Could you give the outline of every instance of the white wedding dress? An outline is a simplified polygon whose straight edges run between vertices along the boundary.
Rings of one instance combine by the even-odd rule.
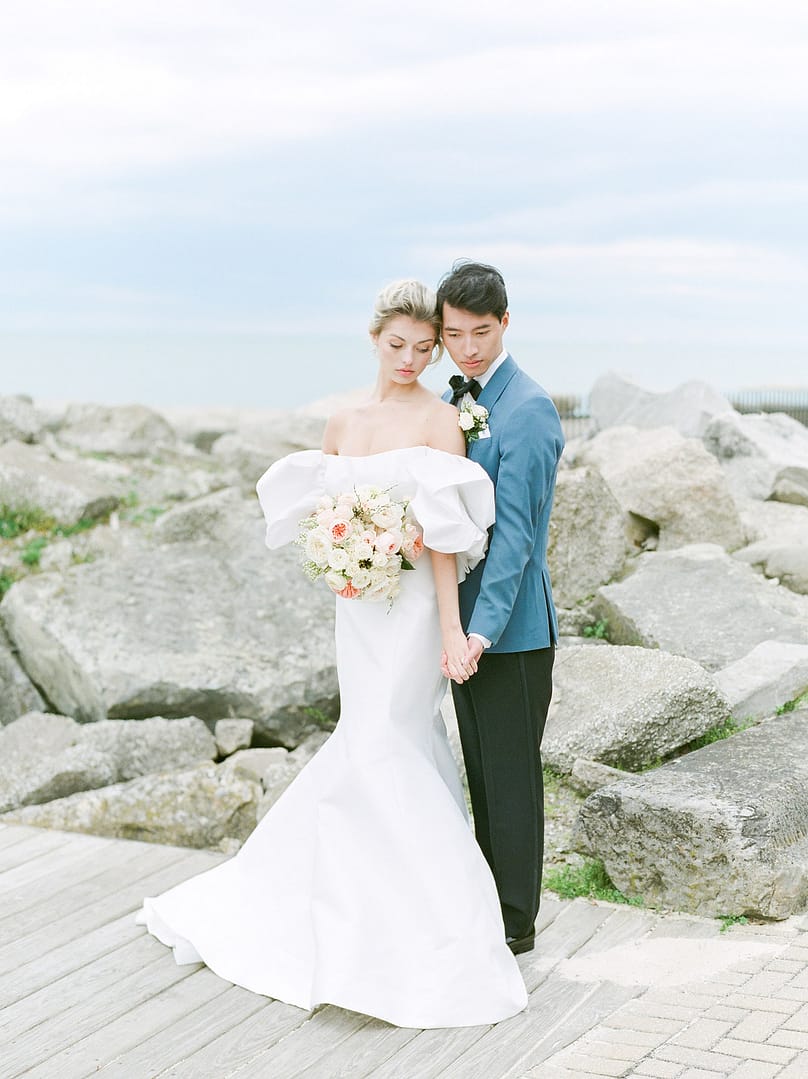
[[[430,557],[426,552],[402,578],[401,591],[393,604],[337,598],[336,643],[342,713],[335,731],[262,820],[235,857],[145,902],[138,919],[160,940],[174,948],[177,963],[201,961],[220,976],[244,988],[308,1009],[327,1002],[403,1026],[421,1028],[490,1024],[520,1012],[528,1002],[524,982],[507,944],[493,877],[470,828],[462,789],[439,708],[447,684],[439,669],[441,639]],[[297,452],[274,464],[257,484],[271,548],[291,541],[320,496],[371,483],[409,500],[428,547],[458,554],[460,575],[481,560],[493,518],[493,486],[484,471],[472,461],[426,447],[412,447],[364,457],[341,457],[314,451]]]

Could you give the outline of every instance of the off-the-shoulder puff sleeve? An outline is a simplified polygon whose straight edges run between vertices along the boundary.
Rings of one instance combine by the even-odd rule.
[[[456,455],[440,451],[433,451],[413,462],[411,473],[417,487],[411,502],[411,510],[423,531],[425,547],[439,552],[456,554],[459,582],[484,558],[488,540],[488,529],[495,521],[495,501],[493,484],[485,470],[476,463]]]
[[[266,545],[271,548],[279,547],[294,540],[298,534],[300,521],[313,511],[318,500],[324,492],[325,461],[322,452],[317,450],[307,450],[293,453],[273,463],[258,481],[256,488],[259,500],[266,522]]]

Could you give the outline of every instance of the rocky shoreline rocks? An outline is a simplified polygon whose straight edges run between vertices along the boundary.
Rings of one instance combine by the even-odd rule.
[[[83,405],[44,409],[24,397],[0,399],[0,819],[234,851],[333,728],[338,712],[331,597],[300,574],[294,551],[266,552],[254,483],[269,463],[291,451],[318,446],[324,421],[315,407],[296,413],[250,410],[173,410]],[[548,860],[575,860],[573,849],[602,860],[617,887],[648,902],[693,911],[779,918],[808,906],[808,803],[787,793],[802,789],[806,711],[795,705],[808,691],[808,429],[783,415],[741,415],[709,387],[693,384],[655,395],[610,374],[592,390],[593,432],[570,441],[563,457],[551,526],[549,557],[563,635],[544,743],[545,762],[559,778],[548,796]],[[782,778],[782,795],[761,780],[767,773]]]

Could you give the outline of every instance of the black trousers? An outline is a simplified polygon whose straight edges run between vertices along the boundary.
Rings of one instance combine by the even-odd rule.
[[[497,886],[507,936],[522,937],[532,929],[539,908],[544,838],[544,799],[540,746],[552,692],[552,675],[555,647],[517,653],[483,653],[477,673],[462,685],[451,683],[471,797],[477,840],[489,864]]]

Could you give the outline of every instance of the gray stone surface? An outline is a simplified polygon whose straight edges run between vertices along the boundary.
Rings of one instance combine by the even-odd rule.
[[[808,467],[787,467],[780,470],[775,478],[773,489],[769,497],[773,500],[808,507]]]
[[[602,763],[584,758],[577,758],[574,762],[568,781],[570,786],[580,794],[587,795],[600,788],[630,777],[631,773]]]
[[[102,453],[120,456],[144,455],[153,454],[161,445],[174,443],[176,437],[172,428],[163,417],[153,410],[141,405],[109,406],[86,403],[69,405],[58,432],[58,437],[61,442],[85,453]]]
[[[736,501],[750,547],[762,543],[770,550],[780,546],[803,545],[808,544],[808,508],[799,505],[741,497],[737,497]],[[742,547],[737,554],[741,557]]]
[[[185,771],[147,775],[129,781],[79,793],[40,805],[31,805],[0,815],[0,821],[17,823],[174,845],[232,851],[234,843],[241,843],[255,827],[260,784],[234,776],[223,766],[209,764]]]
[[[696,660],[709,670],[721,669],[749,652],[756,645],[767,639],[808,644],[808,599],[767,580],[714,545],[701,544],[675,551],[643,554],[636,561],[636,569],[627,579],[600,588],[592,604],[595,613],[608,621],[610,639],[615,643],[658,648]]]
[[[295,412],[280,412],[267,421],[242,423],[235,432],[226,434],[212,443],[211,452],[222,464],[238,472],[244,483],[252,487],[271,463],[292,452],[320,447],[325,424],[324,419]]]
[[[62,574],[39,574],[18,582],[0,603],[0,615],[28,673],[60,711],[84,721],[124,717],[196,715],[211,722],[229,714],[254,719],[259,742],[295,747],[313,726],[307,707],[335,713],[337,692],[333,636],[334,600],[327,587],[308,582],[300,570],[296,548],[268,552],[264,545],[264,525],[256,499],[245,500],[224,539],[150,546],[144,542],[122,550],[118,557],[72,567]]]
[[[155,540],[164,543],[191,542],[200,540],[223,541],[231,532],[233,521],[243,520],[245,499],[237,487],[228,487],[177,505],[158,518],[154,525],[153,534]]]
[[[553,673],[553,694],[542,744],[543,762],[559,773],[570,774],[576,759],[581,757],[630,770],[646,767],[725,721],[729,714],[727,703],[711,676],[693,661],[661,651],[642,648],[613,646],[602,648],[575,646],[558,650]]]
[[[590,850],[602,859],[614,884],[629,896],[641,895],[646,903],[706,915],[743,914],[780,919],[808,906],[808,709],[802,709],[707,746],[662,767],[603,788],[591,794],[582,807],[579,824]]]
[[[549,530],[548,556],[555,602],[564,608],[571,608],[580,600],[592,594],[597,587],[610,581],[621,572],[627,558],[627,545],[624,512],[596,468],[563,469],[559,472]]]
[[[282,747],[266,747],[264,748],[240,749],[230,755],[224,763],[228,770],[239,776],[261,783],[269,770],[280,764],[285,764],[291,756],[290,752]]]
[[[599,429],[626,424],[647,429],[671,426],[687,437],[701,437],[709,421],[717,414],[732,410],[732,406],[726,398],[704,382],[694,381],[687,382],[668,392],[654,392],[647,390],[616,372],[609,372],[596,381],[590,392],[589,401],[590,413]]]
[[[730,491],[719,466],[698,440],[684,438],[671,427],[643,431],[630,427],[613,427],[600,433],[582,447],[577,457],[580,463],[593,465],[599,469],[623,510],[633,516],[638,546],[652,533],[658,533],[658,548],[664,550],[699,542],[713,542],[732,550],[745,542],[745,535]]]
[[[799,697],[808,690],[808,644],[793,644],[777,641],[764,641],[753,648],[750,652],[715,674],[716,683],[727,699],[733,716],[738,720],[769,718],[783,705]]]
[[[251,744],[254,731],[254,723],[251,719],[231,718],[216,720],[214,731],[214,735],[218,751],[221,756],[229,756],[237,751],[248,748]]]
[[[737,493],[760,499],[768,498],[781,469],[791,467],[808,468],[808,428],[786,414],[776,413],[743,414],[732,412],[717,416],[709,423],[704,433],[704,444],[718,459],[733,490]]]
[[[70,794],[127,780],[144,774],[184,768],[211,760],[215,755],[215,742],[203,722],[193,717],[172,720],[156,717],[140,721],[115,720],[82,726],[67,716],[29,712],[0,731],[0,811],[61,798]]]
[[[7,636],[0,625],[0,727],[10,723],[29,711],[40,711],[46,706],[40,694],[20,665]]]
[[[37,440],[44,426],[44,417],[37,411],[30,398],[20,395],[5,395],[0,397],[0,443],[11,440],[17,440],[23,442],[32,442]]]
[[[16,441],[9,441],[0,446],[0,503],[16,508],[27,507],[38,508],[61,525],[72,525],[83,517],[92,518],[101,516],[115,508],[120,499],[117,486],[100,478],[96,469],[90,463],[56,460],[44,447],[30,445]]]
[[[808,537],[806,537],[806,544],[802,546],[779,547],[770,553],[763,566],[764,573],[769,578],[775,579],[791,591],[804,595],[808,595]]]

